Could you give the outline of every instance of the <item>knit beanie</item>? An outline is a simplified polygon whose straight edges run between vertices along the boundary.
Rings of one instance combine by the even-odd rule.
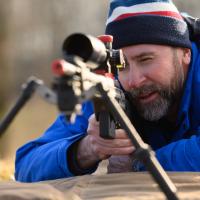
[[[110,0],[110,8],[108,18],[106,24],[106,34],[112,35],[114,39],[113,44],[113,48],[118,49],[127,46],[137,44],[153,44],[168,45],[172,46],[181,47],[191,48],[191,43],[189,39],[189,32],[186,24],[176,7],[171,0]]]

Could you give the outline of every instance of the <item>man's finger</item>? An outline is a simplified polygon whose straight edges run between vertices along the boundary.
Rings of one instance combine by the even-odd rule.
[[[115,138],[118,139],[124,139],[128,138],[128,136],[125,131],[126,130],[120,129],[116,129],[115,134]]]

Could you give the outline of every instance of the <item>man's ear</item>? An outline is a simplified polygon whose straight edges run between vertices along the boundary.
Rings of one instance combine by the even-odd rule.
[[[191,60],[191,50],[188,48],[183,48],[183,62],[185,65],[189,65],[189,64]]]

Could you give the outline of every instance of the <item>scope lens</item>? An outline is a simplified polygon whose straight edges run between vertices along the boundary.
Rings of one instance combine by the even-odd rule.
[[[82,34],[73,34],[66,39],[63,44],[63,51],[65,55],[75,55],[81,57],[85,63],[88,59],[89,59],[93,51],[93,48],[91,43],[88,37]]]

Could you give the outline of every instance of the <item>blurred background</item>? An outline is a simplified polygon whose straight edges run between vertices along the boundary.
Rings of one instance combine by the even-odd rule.
[[[107,15],[108,4],[108,0],[27,0],[0,0],[0,58],[1,62],[0,71],[0,120],[7,113],[9,109],[15,102],[21,92],[21,85],[26,82],[27,78],[33,75],[44,81],[46,85],[50,87],[53,79],[51,68],[51,63],[54,59],[62,57],[61,48],[63,40],[70,34],[76,32],[80,32],[90,34],[96,36],[104,33],[105,23]],[[0,170],[6,170],[13,171],[14,162],[16,149],[25,143],[41,135],[55,119],[58,114],[58,110],[56,106],[49,104],[36,94],[31,98],[16,117],[5,133],[0,139]],[[200,17],[200,5],[199,0],[192,0],[188,1],[178,0],[173,0],[180,11],[184,11],[196,17]],[[1,163],[9,163],[6,168]]]

